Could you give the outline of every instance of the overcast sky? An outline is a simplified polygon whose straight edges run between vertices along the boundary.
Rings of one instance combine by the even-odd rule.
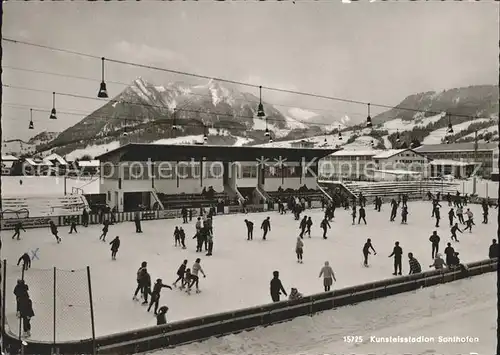
[[[376,103],[395,105],[408,95],[419,92],[480,84],[498,84],[498,3],[482,2],[418,2],[343,4],[338,1],[301,3],[297,0],[296,4],[277,2],[11,2],[4,3],[3,36],[107,57],[258,84]],[[3,83],[7,84],[95,97],[100,79],[100,61],[3,41]],[[81,120],[85,115],[59,114],[57,121],[49,121],[46,113],[35,112],[35,131],[28,131],[29,107],[51,109],[51,94],[10,89],[3,90],[3,103],[17,104],[19,108],[3,105],[2,121],[4,138],[26,138],[41,130],[62,130]],[[264,92],[264,99],[271,103],[327,109],[360,121],[367,115],[365,107],[297,96]],[[186,78],[117,64],[108,64],[107,80],[129,83],[139,76],[158,85]],[[100,101],[59,97],[56,104],[59,110],[88,114],[100,106]],[[88,81],[13,70],[5,66],[74,75],[96,79]],[[123,90],[124,85],[107,84],[111,97]]]

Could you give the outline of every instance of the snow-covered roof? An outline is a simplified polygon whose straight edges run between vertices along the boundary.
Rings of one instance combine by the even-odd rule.
[[[443,160],[438,159],[431,162],[430,163],[431,165],[456,166],[468,166],[477,164],[479,163],[469,162],[464,162],[452,160],[448,160],[442,159]]]
[[[340,150],[336,152],[331,154],[330,156],[374,156],[381,153],[383,151],[379,150]]]
[[[99,167],[100,165],[100,161],[98,160],[92,160],[88,161],[79,161],[78,164],[81,167]]]
[[[9,155],[2,155],[1,158],[2,161],[16,161],[19,159],[12,155],[7,154]]]
[[[59,155],[55,153],[53,153],[43,159],[46,161],[51,161],[56,160],[59,164],[63,165],[67,165],[68,163]]]
[[[389,149],[387,150],[381,151],[381,152],[373,157],[375,159],[384,159],[389,158],[393,156],[408,150],[411,150],[409,149]]]
[[[25,161],[32,166],[53,166],[53,164],[49,161],[35,161],[34,159],[30,158],[26,158]]]
[[[436,152],[444,152],[467,151],[474,151],[474,142],[468,142],[464,143],[439,144],[423,145],[413,149],[421,154]],[[485,150],[494,150],[498,148],[498,143],[478,143],[478,150],[484,151]]]

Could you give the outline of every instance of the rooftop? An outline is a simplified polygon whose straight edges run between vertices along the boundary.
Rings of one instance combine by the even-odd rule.
[[[373,157],[375,159],[384,159],[389,158],[393,156],[408,150],[411,150],[409,149],[389,149],[387,150],[381,151],[381,152]]]
[[[343,149],[338,151],[331,154],[331,156],[374,156],[381,153],[383,151],[379,150],[343,150]]]
[[[431,165],[453,166],[469,166],[474,165],[479,163],[469,162],[465,162],[452,160],[438,159],[430,162]]]
[[[222,161],[226,162],[245,161],[253,161],[261,159],[280,159],[291,161],[300,161],[303,159],[309,161],[322,158],[338,150],[336,149],[299,148],[235,146],[193,145],[175,145],[141,144],[131,143],[105,153],[96,157],[97,160],[104,161],[116,160],[121,161],[146,161],[149,159],[152,161],[190,161],[193,159],[204,159],[208,161]]]
[[[423,145],[413,149],[420,153],[444,152],[465,151],[474,151],[474,142],[467,142],[465,143],[438,144],[430,145]],[[478,143],[478,150],[482,151],[487,150],[493,150],[498,149],[499,145],[498,143]]]

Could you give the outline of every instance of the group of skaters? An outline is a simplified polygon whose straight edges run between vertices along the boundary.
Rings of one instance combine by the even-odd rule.
[[[171,290],[177,288],[177,284],[180,282],[179,290],[184,290],[189,296],[194,285],[197,294],[201,292],[199,288],[199,274],[203,275],[204,279],[207,276],[201,266],[201,259],[197,258],[190,269],[188,266],[188,259],[184,260],[176,272],[177,279],[172,284],[172,286],[164,284],[161,278],[156,279],[156,282],[152,286],[152,279],[147,267],[147,262],[143,261],[136,275],[137,285],[132,299],[139,302],[139,293],[142,300],[142,305],[148,306],[147,312],[151,312],[152,307],[157,320],[158,325],[166,324],[166,314],[169,309],[167,306],[159,306],[162,288],[167,288]]]

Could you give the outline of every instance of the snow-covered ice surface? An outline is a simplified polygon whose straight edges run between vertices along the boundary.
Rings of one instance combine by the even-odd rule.
[[[226,354],[251,355],[258,354],[267,355],[286,354],[293,355],[326,354],[410,354],[415,355],[456,354],[473,354],[490,355],[496,352],[496,327],[497,277],[494,272],[472,278],[401,294],[321,313],[313,316],[300,317],[288,322],[231,335],[149,353],[156,355],[197,355]],[[385,337],[420,337],[427,338],[425,342],[407,342],[379,343],[375,340]],[[470,337],[474,341],[466,342],[444,342],[444,337]],[[344,340],[344,336],[358,336],[362,338],[358,343],[350,343]]]
[[[269,303],[269,283],[273,270],[279,270],[285,289],[296,287],[305,294],[322,292],[322,282],[318,275],[324,261],[328,260],[336,272],[338,281],[334,286],[340,288],[391,277],[392,261],[388,257],[396,240],[400,241],[404,253],[413,252],[425,271],[431,262],[431,251],[428,239],[434,228],[429,202],[414,202],[409,205],[409,224],[402,226],[399,222],[389,223],[389,208],[385,204],[381,213],[373,211],[371,205],[367,209],[367,225],[351,225],[350,211],[337,210],[327,241],[322,239],[319,224],[324,212],[317,210],[308,210],[305,214],[311,216],[314,223],[312,239],[304,239],[304,264],[297,264],[294,251],[299,226],[290,214],[282,215],[272,212],[243,215],[216,216],[214,220],[214,255],[210,257],[195,252],[194,242],[191,238],[195,231],[194,221],[185,225],[188,248],[184,250],[173,247],[173,228],[181,224],[180,220],[159,220],[143,222],[143,234],[136,234],[133,223],[122,223],[110,227],[108,241],[118,235],[123,242],[116,261],[111,261],[109,245],[98,241],[102,226],[79,227],[78,234],[68,235],[69,227],[60,227],[61,244],[56,244],[48,229],[28,229],[20,241],[10,240],[11,231],[2,231],[4,239],[2,255],[11,264],[16,263],[21,253],[39,248],[38,256],[28,274],[36,316],[33,320],[32,339],[51,341],[50,327],[52,316],[52,292],[50,288],[52,267],[67,270],[91,267],[96,327],[97,336],[154,325],[154,318],[141,305],[131,300],[136,284],[136,272],[142,261],[147,261],[152,279],[162,278],[167,284],[175,281],[175,272],[183,259],[188,259],[190,267],[196,257],[201,257],[207,278],[200,281],[202,293],[189,296],[178,290],[163,290],[161,303],[170,306],[169,321],[179,320]],[[473,232],[459,235],[460,243],[453,243],[464,262],[486,259],[491,239],[496,235],[494,222],[484,226],[480,223],[481,207],[471,204],[470,209],[475,213],[477,222]],[[88,334],[89,317],[85,306],[68,308],[58,322],[58,340],[74,339]],[[86,304],[85,279],[79,274],[66,273],[58,292],[63,295],[58,304]],[[361,248],[369,236],[379,255],[371,257],[371,268],[363,268]],[[267,241],[262,241],[258,227],[266,216],[271,216],[272,230]],[[245,217],[256,223],[254,241],[247,241],[244,221]],[[7,304],[8,325],[16,324],[14,301],[11,297]],[[441,227],[437,229],[442,238],[441,249],[449,239],[449,228],[444,218]],[[10,271],[7,278],[7,289],[11,290],[21,271],[17,268]],[[408,273],[408,260],[404,257],[403,272]],[[45,273],[34,269],[49,269]],[[33,275],[44,274],[40,279]],[[443,205],[443,216],[447,209]]]

